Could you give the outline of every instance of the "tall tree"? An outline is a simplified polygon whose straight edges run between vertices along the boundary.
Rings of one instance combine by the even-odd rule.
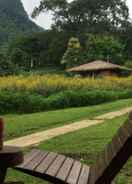
[[[86,48],[87,58],[89,61],[94,60],[100,59],[103,60],[108,61],[119,64],[123,63],[124,61],[123,53],[125,45],[124,45],[118,40],[113,37],[107,36],[96,36],[90,35],[86,44]]]
[[[53,26],[57,27],[60,31],[60,29],[75,33],[86,32],[91,32],[89,31],[95,32],[108,31],[111,29],[117,28],[121,27],[124,23],[124,22],[128,20],[128,8],[125,0],[104,0],[106,1],[98,0],[74,0],[71,2],[67,2],[67,0],[41,0],[39,7],[35,8],[34,12],[33,13],[33,17],[37,16],[38,15],[42,12],[51,11],[53,15],[53,18],[54,22]]]
[[[35,33],[30,36],[27,36],[17,37],[15,41],[11,42],[9,45],[8,54],[11,55],[12,62],[18,65],[19,66],[23,66],[24,68],[31,69],[31,65],[33,68],[37,68],[47,66],[60,66],[60,61],[66,49],[69,36],[63,32],[59,32],[54,30],[49,30],[51,31],[45,31],[41,33]]]
[[[11,62],[9,58],[5,53],[1,52],[0,53],[0,76],[9,75],[14,73],[15,72],[15,68],[13,64]]]
[[[62,64],[67,68],[73,67],[83,63],[84,57],[81,47],[80,43],[78,38],[74,38],[74,37],[70,39],[68,45],[68,47],[65,53],[64,54],[63,59],[62,57],[61,64]]]
[[[125,27],[126,28],[122,30],[120,34],[120,38],[121,38],[123,44],[125,44],[125,53],[126,59],[132,60],[132,23],[130,23]]]

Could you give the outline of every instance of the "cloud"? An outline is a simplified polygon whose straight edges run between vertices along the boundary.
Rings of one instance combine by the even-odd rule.
[[[132,0],[127,0],[127,4],[129,8],[130,17],[132,18]]]
[[[42,14],[35,19],[32,19],[34,22],[43,27],[46,29],[50,28],[50,27],[52,23],[52,18],[51,14],[43,14],[45,13]],[[31,14],[34,8],[34,7],[39,5],[40,0],[22,0],[25,10],[29,13],[28,14],[30,17],[31,19]]]

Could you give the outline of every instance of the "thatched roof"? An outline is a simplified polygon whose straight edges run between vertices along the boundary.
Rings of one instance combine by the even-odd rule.
[[[85,64],[66,70],[69,72],[79,72],[88,71],[92,71],[107,70],[125,70],[132,71],[132,69],[127,68],[123,66],[118,65],[103,61],[99,60],[95,61]]]

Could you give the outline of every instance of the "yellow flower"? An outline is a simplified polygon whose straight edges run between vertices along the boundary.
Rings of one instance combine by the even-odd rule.
[[[10,90],[19,91],[32,92],[45,95],[53,94],[54,93],[65,90],[92,90],[96,89],[103,90],[121,90],[132,89],[132,78],[131,76],[127,78],[109,77],[93,79],[95,78],[88,78],[70,77],[66,77],[62,75],[42,75],[44,76],[37,75],[33,75],[27,76],[19,75],[21,76],[16,76],[0,77],[0,90]]]

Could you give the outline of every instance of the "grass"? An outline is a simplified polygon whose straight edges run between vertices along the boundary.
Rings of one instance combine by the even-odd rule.
[[[45,142],[40,144],[39,147],[40,149],[44,149],[50,151],[54,151],[68,155],[72,155],[76,157],[80,157],[82,154],[82,157],[86,155],[87,158],[84,159],[84,162],[88,164],[92,164],[94,163],[97,156],[104,147],[111,139],[117,130],[120,126],[127,118],[127,116],[126,115],[110,120],[106,120],[105,123],[104,123],[90,127],[77,131],[73,133],[69,133],[65,135],[59,136],[50,140],[46,141]]]
[[[46,130],[52,128],[61,126],[76,121],[84,119],[91,118],[91,119],[98,115],[104,114],[104,113],[121,109],[127,107],[132,106],[132,99],[127,99],[129,100],[120,100],[115,102],[103,104],[104,105],[98,105],[90,107],[73,108],[61,110],[45,112],[31,114],[21,115],[8,115],[4,116],[5,120],[5,124],[6,132],[5,139],[11,139],[13,138],[22,136],[39,131]]]
[[[126,115],[114,119],[112,120],[106,120],[106,122],[102,124],[83,129],[82,130],[71,133],[61,136],[55,138],[42,143],[38,146],[41,149],[45,149],[47,150],[65,154],[65,155],[72,156],[72,157],[82,161],[82,162],[90,165],[95,163],[97,157],[106,144],[110,141],[113,136],[122,123],[126,120],[127,116]],[[132,161],[129,161],[122,170],[119,175],[116,179],[116,184],[128,184],[132,183]],[[37,179],[26,175],[23,175],[22,173],[10,170],[8,174],[8,178],[11,179],[9,178],[16,180],[20,179],[24,181],[29,184],[35,184],[39,183],[42,184],[42,183],[46,184],[46,182]]]

